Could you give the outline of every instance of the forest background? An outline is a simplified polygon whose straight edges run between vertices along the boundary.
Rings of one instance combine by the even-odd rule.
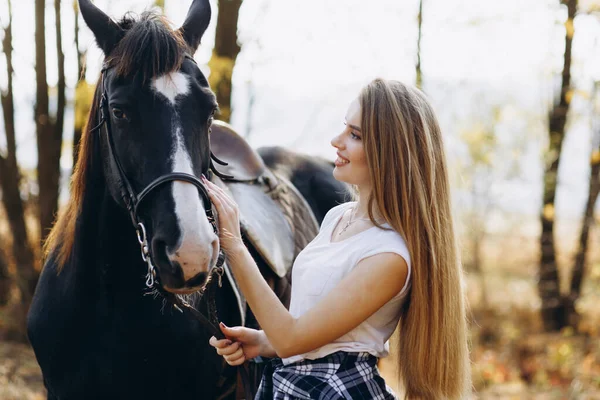
[[[479,399],[600,399],[600,263],[598,197],[600,190],[600,0],[374,0],[367,2],[359,0],[212,0],[213,18],[195,58],[218,96],[221,112],[218,118],[230,122],[253,146],[280,145],[333,160],[336,155],[328,141],[342,129],[346,108],[364,84],[376,76],[405,81],[421,88],[433,102],[444,133],[470,307],[470,324],[474,385]],[[1,92],[0,147],[0,399],[45,399],[39,369],[24,335],[24,319],[41,267],[41,246],[58,210],[68,197],[68,184],[79,138],[103,58],[72,0],[0,0],[0,88]],[[154,6],[179,27],[192,0],[98,0],[94,3],[118,20],[127,10],[139,13]],[[393,383],[390,363],[382,362],[382,371]]]

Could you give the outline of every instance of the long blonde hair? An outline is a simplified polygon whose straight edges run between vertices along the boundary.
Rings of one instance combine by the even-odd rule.
[[[423,93],[417,89],[396,81],[376,79],[362,89],[359,98],[362,110],[361,129],[363,133],[363,142],[372,185],[368,206],[370,218],[374,221],[374,204],[384,220],[405,238],[411,256],[412,274],[412,286],[399,322],[398,371],[408,399],[460,399],[469,397],[471,385],[466,316],[466,303],[464,298],[462,275],[455,238],[451,210],[449,184],[441,132],[434,111]]]

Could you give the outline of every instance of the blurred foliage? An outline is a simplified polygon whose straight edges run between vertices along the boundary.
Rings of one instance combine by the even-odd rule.
[[[208,64],[210,70],[210,74],[208,78],[210,87],[212,88],[215,93],[231,93],[231,79],[235,62],[231,57],[220,56],[213,52],[212,56]],[[230,108],[220,103],[219,108],[219,119],[225,121],[229,121],[231,114]]]
[[[497,143],[494,131],[486,127],[485,127],[483,123],[475,123],[474,126],[469,129],[462,132],[461,138],[467,147],[472,165],[479,166],[491,167],[493,163],[494,151]]]
[[[165,6],[165,0],[155,0],[154,3],[155,6],[158,7],[164,12]]]
[[[85,80],[79,80],[75,89],[74,114],[74,125],[75,129],[82,130],[84,126],[87,122],[89,111],[92,105],[93,101],[95,86],[89,83]]]

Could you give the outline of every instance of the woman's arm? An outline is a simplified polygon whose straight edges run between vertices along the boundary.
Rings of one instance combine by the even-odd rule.
[[[283,358],[311,351],[331,342],[355,328],[395,296],[403,287],[408,274],[407,264],[401,256],[391,253],[381,253],[363,260],[325,297],[314,307],[299,318],[294,318],[282,304],[267,284],[247,249],[243,246],[228,252],[229,264],[253,312],[278,356]]]
[[[219,220],[221,245],[226,251],[229,264],[254,314],[264,331],[268,340],[278,356],[283,358],[311,351],[333,341],[356,327],[394,297],[403,287],[408,275],[408,266],[401,256],[391,253],[383,253],[364,259],[325,297],[313,308],[298,318],[294,318],[282,304],[263,278],[256,264],[241,239],[237,205],[220,188],[205,180],[212,201],[217,209]]]

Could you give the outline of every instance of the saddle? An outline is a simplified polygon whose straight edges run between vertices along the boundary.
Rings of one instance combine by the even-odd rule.
[[[269,170],[260,157],[241,136],[236,133],[229,124],[219,121],[215,121],[212,128],[211,139],[211,151],[220,159],[229,165],[217,166],[219,172],[233,176],[233,179],[223,180],[214,175],[211,180],[229,194],[238,204],[240,216],[241,231],[243,235],[277,277],[284,278],[290,271],[294,261],[299,252],[315,237],[319,230],[319,225],[308,203],[293,185],[286,178]],[[245,300],[238,290],[236,294],[243,322],[245,317],[246,309]],[[238,285],[226,265],[226,274],[235,292]]]
[[[211,151],[229,165],[219,166],[218,171],[234,177],[234,181],[241,182],[250,182],[258,180],[273,180],[272,186],[276,184],[274,176],[267,167],[258,153],[238,134],[233,129],[230,125],[222,121],[215,120],[212,125],[210,139]]]

